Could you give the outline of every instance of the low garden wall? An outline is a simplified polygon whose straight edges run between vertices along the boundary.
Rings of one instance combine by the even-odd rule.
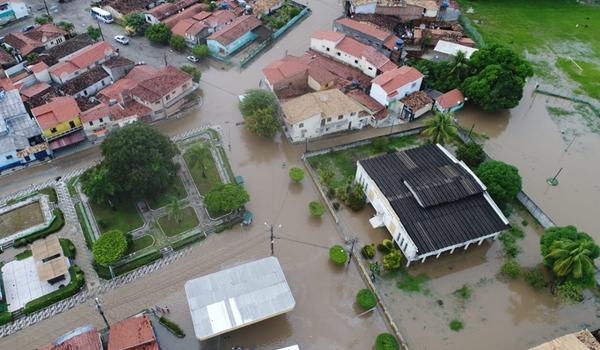
[[[50,226],[55,218],[55,216],[50,208],[49,197],[48,195],[38,194],[31,197],[26,198],[23,200],[0,208],[0,216],[9,212],[36,202],[39,202],[40,208],[44,217],[44,222],[13,234],[6,237],[0,238],[0,246],[8,245],[16,240],[46,229]]]

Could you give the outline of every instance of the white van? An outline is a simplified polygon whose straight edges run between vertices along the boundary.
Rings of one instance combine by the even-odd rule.
[[[91,10],[91,16],[107,24],[115,22],[114,21],[114,20],[111,13],[107,11],[97,7],[92,7]]]

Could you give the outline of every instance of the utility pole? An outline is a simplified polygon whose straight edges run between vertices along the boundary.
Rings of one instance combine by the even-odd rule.
[[[574,142],[577,137],[577,135],[575,135],[569,144],[564,151],[567,152],[568,150]]]
[[[472,137],[471,136],[471,134],[475,126],[475,123],[473,123],[472,127],[470,129],[468,134],[468,138]]]
[[[48,17],[50,17],[50,14],[49,9],[47,5],[46,0],[43,0],[46,12]]]
[[[353,255],[354,248],[355,244],[356,243],[358,239],[357,238],[353,238],[350,242],[351,246],[350,248],[349,257],[347,265],[348,266],[350,265]]]
[[[97,25],[101,35],[102,41],[105,41],[105,38],[104,38],[102,29],[100,23],[100,22],[97,18]]]
[[[167,59],[167,55],[165,51],[163,55],[163,56],[165,67],[168,65]]]
[[[547,179],[547,183],[552,186],[556,186],[560,183],[559,182],[557,178],[559,174],[560,174],[563,169],[562,166],[558,171],[554,176],[555,177],[549,178]]]
[[[103,312],[101,304],[98,298],[97,297],[95,298],[96,308],[97,310],[103,319],[108,329],[110,329],[110,325]]]
[[[274,229],[273,224],[269,224],[266,222],[265,221],[265,225],[269,231],[270,235],[270,246],[271,256],[274,256],[274,241],[276,237],[275,237],[274,233]],[[282,227],[282,225],[278,225],[277,229],[283,228]]]

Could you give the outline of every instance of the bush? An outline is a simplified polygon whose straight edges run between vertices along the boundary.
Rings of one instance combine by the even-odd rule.
[[[333,202],[332,205],[334,210],[338,211],[339,210],[341,206],[339,202]]]
[[[389,239],[384,239],[381,243],[377,245],[377,250],[382,253],[385,254],[387,254],[391,252],[394,247],[394,242]]]
[[[400,289],[409,292],[422,292],[426,290],[423,285],[430,279],[427,274],[423,273],[417,274],[419,275],[414,276],[407,272],[403,271],[401,276],[401,280],[397,282],[396,286]]]
[[[528,220],[524,219],[523,219],[521,223],[523,227],[524,226],[528,226]]]
[[[184,332],[179,325],[174,322],[171,320],[163,316],[159,317],[159,322],[163,325],[176,336],[179,338],[181,338],[185,337],[185,333]]]
[[[3,311],[5,312],[0,312],[0,326],[12,322],[13,318],[11,313],[7,311]]]
[[[98,264],[107,265],[112,263],[118,260],[127,252],[128,244],[126,236],[120,230],[110,230],[100,236],[93,246],[93,253],[94,259]]]
[[[329,199],[332,199],[336,196],[336,192],[335,188],[331,187],[329,187],[326,194]]]
[[[71,266],[69,269],[69,273],[71,277],[71,282],[67,285],[55,291],[33,300],[26,304],[22,311],[23,314],[28,315],[51,305],[59,301],[75,295],[84,286],[85,282],[84,276],[79,267],[75,266]]]
[[[517,261],[513,259],[508,259],[501,267],[501,273],[505,276],[511,279],[514,279],[518,277],[521,273],[521,267]]]
[[[542,289],[546,287],[547,285],[543,272],[538,268],[533,268],[535,269],[528,270],[524,275],[524,280],[529,284],[535,289]]]
[[[464,327],[462,321],[455,319],[449,323],[449,325],[450,329],[454,331],[459,331],[463,329]]]
[[[289,178],[295,182],[299,182],[303,180],[304,176],[304,170],[300,168],[296,167],[293,167],[289,169]]]
[[[374,244],[370,244],[363,246],[363,248],[361,250],[361,255],[366,259],[370,259],[374,258],[376,252]]]
[[[510,258],[513,258],[517,256],[520,250],[516,243],[516,239],[514,235],[513,235],[508,232],[505,232],[500,235],[498,239],[502,242],[505,255]]]
[[[219,184],[209,191],[204,198],[205,205],[211,214],[224,214],[240,208],[250,200],[249,196],[245,189],[241,186],[236,184]]]
[[[477,167],[486,160],[486,156],[482,146],[474,142],[469,142],[467,143],[460,144],[457,150],[457,157],[469,166],[473,168]]]
[[[486,186],[488,191],[493,198],[502,204],[510,201],[516,197],[517,193],[521,191],[522,185],[522,181],[517,168],[511,165],[495,160],[487,160],[479,165],[475,172],[480,179]]]
[[[330,248],[329,252],[329,256],[331,261],[338,265],[343,265],[347,263],[348,259],[348,254],[342,246],[338,245],[335,245]]]
[[[378,152],[385,152],[389,149],[390,145],[390,141],[389,138],[385,137],[381,136],[383,137],[378,137],[373,139],[372,144],[373,148]]]
[[[579,285],[570,281],[566,281],[556,286],[554,292],[561,302],[569,304],[579,303],[583,300],[582,287]]]
[[[354,211],[359,211],[363,209],[366,203],[366,196],[362,186],[359,182],[354,184],[347,187],[346,196],[346,204]]]
[[[325,210],[325,209],[322,203],[315,201],[311,201],[308,206],[311,216],[316,217],[320,217],[324,214]]]
[[[165,45],[169,43],[172,33],[168,26],[163,23],[155,24],[148,27],[146,31],[146,36],[152,43],[157,44],[161,44]]]
[[[58,231],[63,227],[65,223],[63,213],[56,207],[53,211],[54,218],[50,225],[45,229],[40,230],[30,234],[26,236],[16,240],[13,245],[16,248],[25,246],[30,243],[38,239],[44,238],[49,235]]]
[[[192,50],[192,54],[197,57],[200,58],[201,58],[205,57],[209,55],[209,50],[207,45],[205,44],[199,44],[201,45],[196,45]]]
[[[375,348],[377,350],[399,350],[400,348],[399,344],[395,337],[392,335],[388,333],[381,333],[376,337]]]
[[[467,284],[464,284],[461,288],[457,289],[453,294],[462,299],[466,299],[464,300],[470,299],[471,296],[473,291],[471,287]]]
[[[364,310],[368,310],[373,308],[377,305],[377,300],[375,294],[369,289],[360,289],[356,296],[356,300],[357,304],[361,306]]]
[[[401,267],[402,255],[399,250],[392,250],[392,251],[383,257],[383,266],[385,270],[392,271],[397,270]]]
[[[185,50],[186,46],[185,38],[179,35],[172,35],[170,39],[169,38],[169,43],[170,47],[177,51],[181,52]]]
[[[202,75],[200,70],[194,66],[185,64],[187,65],[181,65],[180,69],[185,72],[191,75],[192,77],[192,81],[197,83],[200,82],[201,78]]]
[[[75,259],[76,255],[76,250],[75,246],[71,240],[67,239],[59,238],[59,241],[62,249],[65,256],[72,259]]]

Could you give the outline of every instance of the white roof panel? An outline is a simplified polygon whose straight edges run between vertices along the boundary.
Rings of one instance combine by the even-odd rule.
[[[456,56],[459,51],[463,51],[467,59],[470,59],[471,55],[479,49],[477,49],[455,43],[442,40],[439,40],[434,49],[434,51],[446,54],[453,56]]]

